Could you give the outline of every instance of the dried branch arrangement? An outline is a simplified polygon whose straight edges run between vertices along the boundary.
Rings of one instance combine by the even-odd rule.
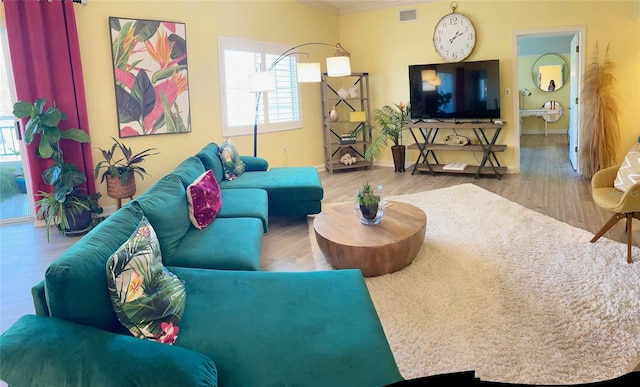
[[[619,113],[619,105],[615,90],[615,79],[613,72],[615,65],[609,58],[609,49],[608,44],[605,51],[604,58],[601,60],[597,41],[595,47],[591,54],[584,76],[580,98],[581,107],[579,120],[580,124],[579,150],[578,157],[579,173],[588,178],[592,177],[598,170],[615,165],[616,161],[616,152],[620,138],[618,117]]]

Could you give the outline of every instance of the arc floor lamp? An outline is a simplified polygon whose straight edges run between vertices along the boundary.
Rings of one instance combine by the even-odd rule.
[[[278,56],[265,71],[260,71],[249,75],[249,88],[251,93],[256,93],[256,102],[254,126],[253,130],[254,150],[254,156],[257,156],[257,130],[260,101],[262,93],[270,91],[276,90],[276,81],[275,74],[273,70],[277,64],[285,58],[294,55],[305,55],[307,58],[307,63],[297,63],[297,81],[300,83],[307,83],[320,82],[321,76],[320,63],[308,63],[308,53],[297,50],[303,47],[313,45],[320,45],[334,47],[336,51],[333,57],[326,57],[327,75],[331,77],[335,77],[351,75],[350,53],[343,48],[340,43],[334,45],[326,43],[311,42],[297,45],[290,48]]]

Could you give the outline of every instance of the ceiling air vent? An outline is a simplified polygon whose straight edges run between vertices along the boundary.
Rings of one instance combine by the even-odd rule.
[[[405,10],[400,10],[399,13],[399,21],[402,22],[407,22],[416,21],[417,19],[417,9],[407,9]]]

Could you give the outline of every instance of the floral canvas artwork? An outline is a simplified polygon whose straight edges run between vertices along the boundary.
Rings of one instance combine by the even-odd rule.
[[[146,135],[191,132],[185,23],[181,23],[109,17],[110,25],[116,101],[120,138]]]

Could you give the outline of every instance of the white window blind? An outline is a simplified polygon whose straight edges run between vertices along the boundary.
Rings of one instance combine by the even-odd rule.
[[[220,77],[220,92],[222,108],[222,132],[224,137],[252,134],[257,106],[258,128],[259,133],[302,128],[302,120],[300,94],[296,76],[296,55],[286,56],[274,66],[272,70],[276,76],[276,90],[260,93],[250,93],[249,88],[249,75],[257,71],[263,71],[270,68],[277,57],[291,47],[264,42],[220,36],[218,40]]]

